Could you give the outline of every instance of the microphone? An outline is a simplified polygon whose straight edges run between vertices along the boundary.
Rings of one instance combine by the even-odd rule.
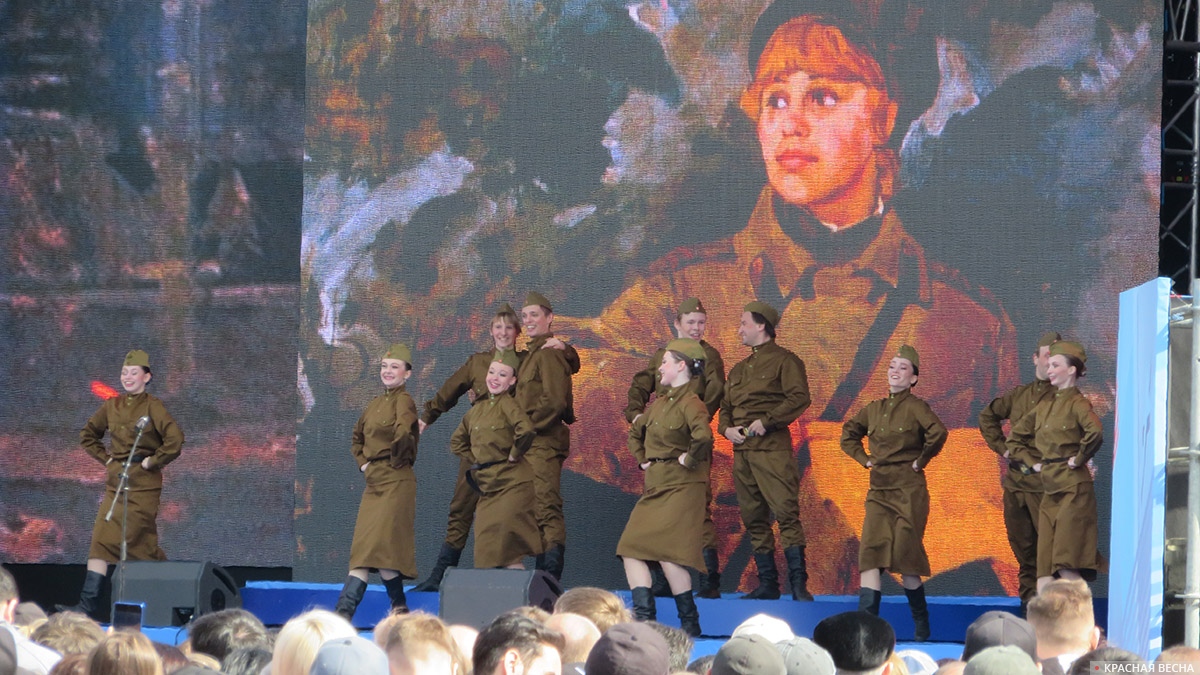
[[[143,416],[138,419],[135,425],[135,429],[140,432],[145,428],[150,421],[149,416]]]

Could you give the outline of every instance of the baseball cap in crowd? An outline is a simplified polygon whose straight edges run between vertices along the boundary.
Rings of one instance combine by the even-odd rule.
[[[320,647],[309,671],[310,675],[388,675],[389,670],[388,658],[381,648],[370,641],[358,636],[330,640],[324,643]]]
[[[980,615],[966,630],[962,660],[969,661],[973,656],[990,647],[1010,645],[1019,648],[1036,662],[1037,658],[1037,643],[1035,631],[1028,622],[1008,612],[993,610]]]
[[[667,675],[670,671],[669,648],[664,638],[652,628],[642,623],[631,622],[614,625],[600,637],[590,652],[584,669],[587,675]]]
[[[710,671],[711,675],[787,675],[787,669],[782,655],[773,643],[763,636],[755,634],[734,636],[718,650]]]
[[[748,635],[759,635],[765,638],[772,644],[788,641],[795,637],[790,625],[781,619],[760,613],[748,618],[736,627],[732,633],[733,637]]]
[[[789,640],[776,643],[776,647],[780,652],[785,664],[787,675],[835,675],[836,669],[832,659],[828,652],[807,638],[796,637]]]
[[[1041,671],[1031,657],[1018,646],[1004,646],[990,647],[978,653],[969,660],[964,670],[964,675],[1040,675]]]

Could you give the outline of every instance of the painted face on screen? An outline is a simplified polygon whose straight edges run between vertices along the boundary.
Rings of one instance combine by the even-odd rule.
[[[509,349],[513,347],[518,330],[517,325],[502,317],[498,317],[493,320],[491,328],[491,336],[494,342],[495,348],[499,350]]]
[[[509,390],[516,381],[516,374],[513,368],[503,363],[493,361],[489,366],[485,380],[488,391],[492,394],[496,395],[501,394]]]
[[[681,315],[674,321],[677,337],[682,338],[690,338],[698,341],[704,338],[707,322],[707,317],[705,313],[701,312],[692,312]]]
[[[899,357],[893,357],[890,362],[887,372],[888,385],[891,392],[896,393],[912,387],[917,382],[918,377],[914,372],[913,365],[911,361],[905,358]]]
[[[137,395],[142,393],[152,377],[151,373],[140,366],[123,366],[120,378],[122,386],[126,392],[131,395]]]
[[[755,82],[748,88],[741,106],[757,120],[757,130],[769,183],[776,193],[786,201],[807,210],[824,223],[845,227],[860,222],[873,214],[883,193],[883,184],[890,179],[881,160],[895,120],[896,104],[889,99],[880,67],[869,54],[847,41],[839,29],[817,23],[812,17],[800,17],[780,26],[763,52]]]
[[[402,360],[385,358],[381,360],[380,369],[380,378],[383,385],[388,389],[392,389],[404,384],[411,374],[411,372],[407,364]]]
[[[522,320],[527,336],[532,339],[550,332],[550,326],[553,319],[553,313],[548,311],[539,305],[529,305],[522,308]]]
[[[1047,367],[1047,375],[1051,385],[1057,388],[1062,389],[1074,386],[1077,376],[1077,371],[1075,366],[1071,365],[1067,357],[1061,354],[1049,356]]]

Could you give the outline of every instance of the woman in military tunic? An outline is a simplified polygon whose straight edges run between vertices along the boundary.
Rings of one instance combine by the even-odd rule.
[[[415,532],[416,484],[413,469],[418,443],[418,422],[415,402],[405,390],[405,384],[411,373],[412,354],[404,344],[393,344],[381,360],[380,379],[386,390],[370,402],[357,422],[352,435],[352,453],[366,481],[355,526],[350,554],[350,571],[335,607],[336,611],[349,620],[366,592],[368,572],[375,569],[379,572],[394,611],[408,611],[402,581],[416,576],[414,548]]]
[[[1094,580],[1103,563],[1098,551],[1098,526],[1097,507],[1092,476],[1086,465],[1099,450],[1103,441],[1102,426],[1089,401],[1076,386],[1077,379],[1086,373],[1086,352],[1080,343],[1061,340],[1051,346],[1047,372],[1051,385],[1057,389],[1053,397],[1040,403],[1033,411],[1014,424],[1008,441],[1011,457],[1024,463],[1042,476],[1044,492],[1038,516],[1037,585],[1039,591],[1054,578]]]
[[[105,496],[95,519],[84,584],[79,601],[74,607],[65,608],[95,617],[109,565],[120,561],[124,497],[118,500],[110,520],[105,517],[113,506],[122,470],[141,428],[141,435],[129,470],[126,527],[126,551],[128,560],[166,560],[166,555],[159,546],[156,522],[163,481],[161,469],[179,456],[184,439],[183,433],[159,399],[145,391],[152,378],[148,354],[141,350],[132,350],[126,355],[120,377],[125,394],[105,401],[80,432],[80,444],[86,452],[106,467]],[[110,447],[106,449],[102,441],[107,432],[110,437]]]
[[[480,495],[476,511],[474,559],[477,568],[508,567],[523,570],[522,559],[542,552],[542,544],[533,509],[534,495],[532,468],[521,458],[531,445],[535,434],[531,421],[512,395],[519,360],[516,352],[511,349],[497,352],[486,373],[487,395],[468,411],[451,438],[451,450],[469,464],[467,481]]]
[[[883,568],[900,574],[914,622],[914,637],[918,642],[929,638],[929,619],[922,578],[930,575],[930,565],[923,543],[929,510],[929,495],[923,470],[930,460],[939,453],[947,439],[947,430],[925,401],[913,396],[911,389],[918,382],[919,356],[913,347],[904,344],[890,361],[887,373],[889,392],[888,398],[873,401],[844,423],[841,444],[843,451],[871,472],[859,551],[860,587],[859,609],[878,615],[881,598],[881,575]],[[863,449],[863,437],[869,438],[869,452]]]
[[[645,490],[633,510],[617,547],[617,555],[622,558],[632,594],[635,614],[639,620],[655,620],[656,613],[648,561],[660,562],[676,603],[681,627],[692,636],[700,635],[698,613],[691,592],[691,577],[687,567],[703,569],[704,562],[701,552],[708,472],[713,444],[707,408],[689,385],[691,378],[703,372],[705,353],[699,342],[692,339],[675,339],[668,343],[659,368],[660,380],[667,387],[644,414],[635,420],[629,432],[628,446],[645,473]]]

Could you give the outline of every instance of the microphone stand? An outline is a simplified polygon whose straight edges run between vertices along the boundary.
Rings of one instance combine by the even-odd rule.
[[[136,454],[136,450],[144,431],[145,424],[138,428],[136,437],[127,458],[123,464],[116,493],[105,518],[106,521],[110,521],[118,498],[123,497],[123,509],[121,521],[121,546],[117,573],[121,579],[117,593],[117,599],[124,599],[125,571],[125,566],[127,555],[128,482],[129,478],[129,471]]]

